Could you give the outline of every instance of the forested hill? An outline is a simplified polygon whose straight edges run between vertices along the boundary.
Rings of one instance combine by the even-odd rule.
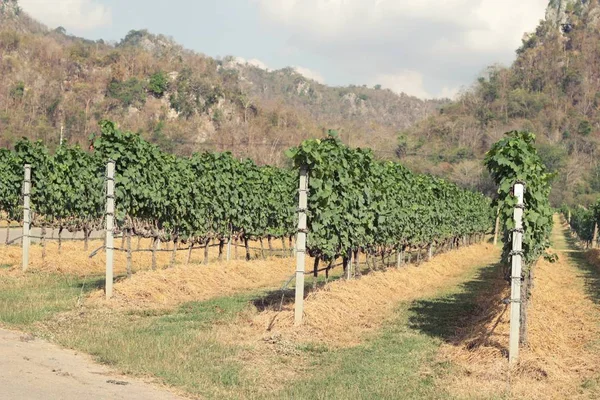
[[[511,67],[492,66],[456,101],[443,107],[438,113],[404,132],[400,145],[402,151],[409,153],[419,152],[421,157],[403,157],[406,163],[418,169],[449,176],[461,184],[485,187],[487,180],[481,166],[483,155],[507,130],[526,129],[536,133],[540,154],[551,170],[557,173],[552,196],[553,203],[587,204],[594,201],[600,192],[600,166],[599,161],[600,123],[600,7],[597,0],[551,0],[545,20],[541,21],[535,32],[524,37],[522,46],[517,50],[517,59]]]
[[[218,60],[185,49],[169,38],[144,31],[132,31],[118,43],[113,44],[74,37],[61,28],[49,29],[26,15],[15,0],[0,0],[0,146],[9,146],[21,136],[42,140],[52,148],[58,143],[61,127],[68,142],[85,144],[90,134],[97,131],[98,121],[106,118],[116,121],[123,129],[141,132],[143,136],[168,150],[183,154],[198,150],[232,150],[238,155],[252,157],[260,163],[282,163],[284,149],[304,138],[322,135],[324,129],[339,129],[342,138],[353,145],[387,149],[392,157],[399,131],[436,112],[443,102],[422,100],[382,89],[355,86],[339,88],[322,85],[299,74],[290,68],[268,71],[237,61],[233,56]]]

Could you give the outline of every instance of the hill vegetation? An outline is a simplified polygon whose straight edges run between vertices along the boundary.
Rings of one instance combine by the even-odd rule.
[[[586,205],[594,201],[600,191],[600,165],[598,161],[600,138],[600,10],[597,0],[585,1],[555,1],[550,2],[546,20],[541,21],[534,33],[525,35],[522,46],[517,50],[517,58],[511,67],[490,66],[470,88],[462,93],[456,101],[442,107],[437,115],[430,117],[402,133],[398,153],[422,152],[421,157],[405,156],[404,162],[418,169],[449,176],[461,184],[485,189],[489,181],[479,162],[492,143],[499,140],[505,132],[515,130],[529,130],[537,133],[538,152],[550,172],[556,173],[551,200],[556,205],[564,203]]]
[[[58,144],[62,126],[66,142],[87,145],[89,135],[98,130],[98,122],[106,118],[116,121],[122,129],[138,132],[165,150],[184,155],[200,150],[230,150],[240,156],[248,156],[260,163],[282,164],[286,161],[282,151],[307,138],[321,136],[326,129],[335,128],[342,132],[342,138],[353,145],[388,149],[381,155],[394,156],[393,146],[398,132],[435,111],[444,101],[426,101],[380,89],[354,86],[335,88],[320,84],[301,75],[291,68],[269,71],[238,61],[233,56],[218,60],[184,49],[170,38],[145,31],[132,31],[117,43],[88,40],[70,35],[61,26],[51,31],[21,11],[16,0],[0,0],[0,105],[0,146],[9,146],[22,137],[41,140],[51,148]]]
[[[145,139],[179,155],[188,155],[197,150],[231,151],[237,156],[252,157],[257,163],[282,165],[288,162],[283,151],[305,139],[323,136],[328,129],[336,129],[346,144],[374,148],[378,158],[397,159],[413,170],[445,177],[461,185],[490,193],[496,190],[482,163],[485,153],[506,131],[527,130],[536,132],[538,152],[549,172],[555,175],[551,200],[553,204],[591,204],[600,192],[600,165],[597,160],[600,138],[600,10],[597,0],[552,0],[545,17],[532,34],[525,34],[515,62],[509,67],[494,65],[486,69],[472,86],[463,91],[456,101],[433,100],[425,101],[376,86],[329,87],[303,76],[292,68],[270,71],[242,62],[232,56],[216,59],[185,49],[170,38],[143,30],[132,31],[116,44],[70,36],[63,28],[48,29],[21,11],[16,0],[0,0],[0,132],[0,146],[11,146],[20,138],[40,139],[51,149],[58,144],[62,126],[67,143],[87,145],[91,134],[98,131],[98,122],[105,118],[116,121],[122,129],[140,133]]]

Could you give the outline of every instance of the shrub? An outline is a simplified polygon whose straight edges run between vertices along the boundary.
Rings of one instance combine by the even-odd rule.
[[[114,79],[109,83],[107,92],[108,96],[118,100],[122,102],[124,106],[129,106],[139,104],[144,104],[146,98],[144,82],[136,78],[132,78],[124,82]]]
[[[169,81],[167,76],[163,71],[159,71],[151,76],[149,82],[148,87],[148,91],[157,98],[161,98],[165,93],[168,89],[169,85]]]

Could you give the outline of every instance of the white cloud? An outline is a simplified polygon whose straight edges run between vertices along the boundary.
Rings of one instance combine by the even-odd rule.
[[[404,70],[391,74],[380,74],[370,81],[370,85],[375,85],[380,84],[383,88],[390,89],[399,94],[403,93],[423,99],[438,98],[447,98],[454,99],[459,92],[459,87],[449,87],[445,86],[437,93],[431,93],[426,90],[424,84],[425,84],[423,74],[418,71],[408,70]]]
[[[549,0],[298,0],[252,0],[267,22],[276,26],[290,38],[285,46],[301,49],[304,53],[316,54],[339,65],[344,65],[346,72],[365,77],[382,77],[389,81],[392,88],[404,88],[407,93],[423,95],[428,93],[424,86],[441,96],[455,94],[460,86],[469,84],[485,66],[496,63],[510,63],[514,58],[514,52],[520,45],[524,31],[533,31],[543,16]]]
[[[243,65],[246,64],[257,67],[264,70],[270,70],[266,63],[258,59],[250,59],[248,60],[242,57],[235,57],[236,62]]]
[[[317,82],[322,84],[326,82],[323,76],[318,72],[305,67],[295,66],[297,67],[293,67],[296,72],[302,75],[307,78],[311,79]]]
[[[456,99],[458,95],[460,92],[460,88],[458,87],[450,87],[444,86],[440,92],[436,97],[439,98],[447,98],[452,100]]]
[[[524,31],[531,30],[543,16],[548,0],[417,0],[255,0],[266,18],[296,29],[310,35],[317,35],[321,38],[340,38],[358,36],[380,36],[381,30],[377,27],[385,27],[395,23],[406,25],[411,22],[444,24],[454,33],[460,32],[462,44],[479,49],[492,49],[500,45],[513,50],[519,43]],[[410,24],[411,31],[415,28],[414,24]],[[444,41],[447,37],[441,36],[440,40]],[[427,29],[426,25],[421,29]]]
[[[71,29],[82,31],[90,30],[102,26],[108,25],[112,22],[112,17],[110,8],[99,3],[94,0],[20,0],[21,7],[31,16],[52,27],[62,26],[68,30]]]
[[[371,83],[370,85],[381,84],[383,88],[387,88],[399,94],[404,93],[421,98],[430,98],[432,97],[424,88],[423,76],[420,72],[416,71],[405,70],[394,74],[379,74]]]

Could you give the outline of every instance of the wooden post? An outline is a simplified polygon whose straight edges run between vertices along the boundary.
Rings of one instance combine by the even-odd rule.
[[[296,259],[297,257],[296,274],[295,303],[295,326],[301,325],[303,319],[304,287],[305,262],[306,252],[307,230],[308,185],[308,174],[307,167],[303,166],[300,171],[299,198],[299,212],[298,230],[296,242]]]
[[[514,210],[515,229],[512,236],[513,250],[511,258],[512,263],[511,282],[511,299],[509,353],[509,363],[513,364],[518,362],[520,337],[521,297],[522,259],[523,218],[524,208],[524,186],[521,182],[514,185],[514,195],[518,200],[517,205]]]
[[[179,239],[177,235],[175,235],[173,239],[173,247],[169,264],[169,268],[173,268],[177,260],[177,254]]]
[[[352,277],[353,276],[352,269],[354,265],[354,252],[351,250],[349,250],[349,252],[350,258],[349,256],[350,261],[347,267],[347,280],[350,280]]]
[[[592,249],[596,249],[597,248],[598,238],[598,223],[596,222],[595,221],[594,230],[592,241]]]
[[[126,235],[126,244],[127,256],[126,265],[127,277],[130,278],[132,277],[132,254],[131,239],[132,229],[130,228],[126,228],[123,233]]]
[[[189,239],[189,246],[186,261],[186,265],[189,265],[191,261],[191,258],[194,244],[193,240]]]
[[[153,238],[152,249],[152,271],[156,270],[157,266],[157,251],[159,247],[160,241],[158,235]]]
[[[498,241],[499,232],[500,222],[500,208],[498,205],[497,212],[497,216],[495,224],[494,236],[494,240],[493,242],[494,246],[496,246]]]
[[[23,197],[24,201],[23,206],[23,222],[22,245],[22,268],[24,272],[28,269],[29,261],[30,233],[31,215],[30,202],[31,180],[31,165],[27,164],[24,167],[24,174]]]
[[[114,237],[114,219],[115,207],[114,184],[115,162],[110,159],[107,165],[106,184],[106,271],[105,292],[107,300],[112,298],[113,290],[113,281],[114,277],[113,272]]]
[[[229,237],[227,243],[227,249],[226,260],[229,261],[231,260],[231,251],[232,239],[233,235],[232,228],[230,228],[230,232]]]

